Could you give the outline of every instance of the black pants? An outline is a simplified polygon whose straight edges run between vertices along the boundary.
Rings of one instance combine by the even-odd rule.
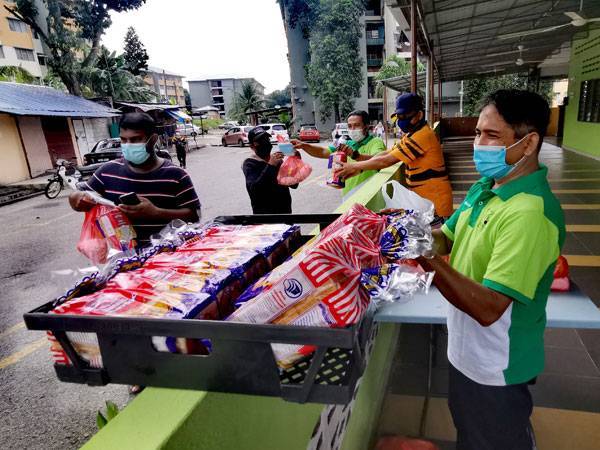
[[[181,167],[184,168],[186,167],[186,151],[185,149],[179,150],[181,149],[176,149],[176,154]]]
[[[449,369],[449,406],[457,432],[457,450],[530,450],[535,449],[535,440],[530,422],[533,405],[528,383],[505,386],[490,386],[478,384],[465,376],[450,364]]]

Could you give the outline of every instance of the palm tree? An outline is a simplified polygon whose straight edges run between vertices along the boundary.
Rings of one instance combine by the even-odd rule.
[[[246,113],[259,109],[263,106],[264,101],[258,90],[258,88],[254,82],[250,81],[244,81],[241,86],[241,90],[234,99],[232,107],[229,115],[232,120],[245,121],[247,117]]]
[[[117,55],[104,47],[102,47],[99,52],[98,59],[96,65],[87,70],[83,79],[83,91],[86,96],[97,96],[112,97],[116,100],[135,101],[141,102],[155,100],[157,94],[146,87],[141,77],[133,75],[127,68],[126,63],[122,55]]]

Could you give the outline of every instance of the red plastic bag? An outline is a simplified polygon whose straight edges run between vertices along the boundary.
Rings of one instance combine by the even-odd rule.
[[[106,262],[108,253],[108,245],[105,239],[97,225],[97,219],[107,207],[102,205],[96,205],[90,210],[86,212],[82,227],[79,241],[77,245],[77,250],[89,259],[95,264],[102,264]]]
[[[551,288],[552,291],[565,292],[570,290],[569,269],[568,262],[565,257],[561,255],[558,259],[555,267],[554,274],[554,279]]]
[[[136,244],[135,238],[136,238],[135,232],[131,224],[125,215],[118,208],[98,204],[85,213],[85,217],[77,247],[78,250],[95,264],[103,264],[107,262],[110,252],[125,252],[134,249]]]
[[[285,186],[291,186],[300,183],[310,176],[312,171],[312,167],[306,163],[303,162],[300,157],[295,155],[287,157],[281,166],[278,173],[277,180],[278,184]]]

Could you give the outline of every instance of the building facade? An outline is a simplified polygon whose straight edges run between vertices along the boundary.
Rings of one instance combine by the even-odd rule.
[[[395,100],[399,92],[390,88],[377,89],[377,77],[387,57],[396,56],[410,60],[411,54],[409,24],[394,3],[381,0],[370,0],[366,3],[365,14],[361,20],[364,27],[364,32],[359,43],[360,56],[363,60],[363,83],[360,95],[354,99],[354,108],[368,111],[371,123],[388,120],[395,108]],[[314,124],[323,132],[330,132],[335,125],[332,117],[326,118],[321,115],[319,101],[312,96],[308,87],[305,76],[305,67],[309,62],[309,42],[298,27],[290,27],[287,11],[282,7],[282,17],[284,21],[288,45],[288,57],[290,69],[295,125]],[[445,118],[459,115],[460,92],[460,82],[442,83],[442,104]],[[438,91],[436,84],[434,88],[436,103]],[[411,88],[409,83],[407,90]]]
[[[82,164],[84,154],[89,152],[95,143],[110,136],[109,127],[113,118],[119,115],[119,111],[111,109],[97,103],[44,86],[5,82],[0,82],[0,98],[5,99],[0,106],[0,136],[2,140],[0,155],[0,185],[13,183],[41,175],[54,167],[58,159],[64,159]]]
[[[5,8],[5,6],[15,6],[15,1],[0,0],[0,67],[5,66],[12,66],[21,67],[35,77],[39,79],[43,78],[47,72],[46,58],[42,44],[37,34],[28,25],[13,17]]]
[[[149,66],[144,75],[144,81],[147,87],[155,92],[161,101],[181,106],[185,106],[185,96],[183,84],[183,76],[165,70],[161,68]]]
[[[209,106],[217,108],[222,118],[229,117],[229,112],[232,108],[233,102],[237,94],[241,92],[243,83],[253,82],[257,88],[259,95],[263,98],[265,87],[253,78],[214,78],[216,79],[194,80],[188,81],[191,101],[193,109]]]
[[[384,63],[386,56],[395,55],[403,48],[398,43],[405,43],[400,32],[398,23],[383,0],[371,0],[366,3],[365,15],[360,19],[364,30],[359,43],[359,54],[363,62],[361,69],[363,81],[359,96],[354,99],[354,108],[368,111],[371,122],[375,123],[384,118],[383,96],[377,91],[375,78]],[[290,67],[292,96],[294,112],[294,123],[297,128],[303,124],[314,124],[323,132],[331,131],[335,125],[333,116],[325,117],[321,114],[319,101],[311,95],[305,77],[305,66],[309,61],[309,42],[298,27],[290,27],[289,20],[286,10],[282,7],[282,17],[284,22],[288,44],[288,58]]]

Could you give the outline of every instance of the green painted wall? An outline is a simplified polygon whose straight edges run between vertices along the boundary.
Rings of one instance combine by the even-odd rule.
[[[563,147],[596,156],[600,156],[600,123],[581,122],[577,120],[581,82],[586,80],[600,78],[600,29],[590,31],[585,39],[574,40],[572,44],[569,74],[569,83],[568,94],[569,102],[566,107],[563,143]]]
[[[159,449],[164,450],[305,450],[323,408],[320,404],[296,404],[276,398],[169,389],[147,388],[101,431],[83,446],[83,450],[106,450],[110,449],[145,450]],[[343,450],[366,450],[372,447],[397,341],[398,325],[384,324],[380,328],[370,361],[365,372],[343,444]],[[376,211],[384,207],[380,186],[389,180],[398,178],[398,164],[382,171],[375,175],[347,201],[338,208],[337,212],[343,212],[356,203],[364,204]]]

